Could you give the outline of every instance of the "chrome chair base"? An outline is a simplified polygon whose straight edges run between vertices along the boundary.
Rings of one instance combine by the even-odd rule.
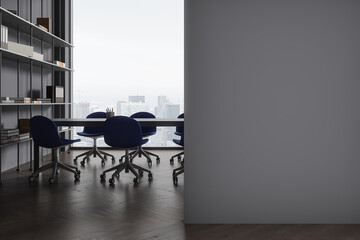
[[[181,162],[181,167],[177,168],[173,170],[173,182],[176,187],[178,184],[178,178],[177,176],[183,173],[184,173],[184,157],[183,160]]]
[[[141,157],[143,154],[147,159],[147,161],[150,166],[152,163],[151,157],[149,156],[153,156],[156,157],[156,162],[159,163],[160,163],[160,157],[157,155],[142,148],[142,146],[139,146],[137,149],[129,153],[131,159],[133,159],[133,155],[135,158],[136,156]],[[122,162],[125,157],[125,155],[118,160],[121,162]]]
[[[101,181],[105,181],[106,179],[106,173],[111,171],[115,171],[112,175],[112,176],[109,180],[110,185],[114,186],[115,179],[113,178],[118,177],[119,177],[120,172],[124,170],[125,170],[125,172],[131,171],[135,176],[133,180],[134,183],[138,183],[140,177],[143,176],[143,172],[148,172],[148,178],[150,182],[152,179],[152,175],[151,171],[132,163],[133,158],[137,155],[133,155],[130,157],[129,151],[127,148],[125,156],[125,161],[122,163],[118,165],[106,170],[100,175]],[[138,170],[138,172],[135,171]]]
[[[76,162],[79,157],[85,156],[81,162],[82,167],[83,166],[85,165],[85,161],[90,159],[90,156],[93,155],[93,157],[99,156],[99,157],[101,160],[102,164],[105,164],[105,160],[107,157],[107,156],[111,157],[112,161],[115,161],[115,157],[112,155],[103,151],[99,150],[97,147],[97,138],[93,138],[94,142],[92,149],[75,157],[76,158],[72,161]]]
[[[32,173],[28,178],[29,182],[33,182],[35,179],[39,174],[40,173],[49,169],[53,169],[52,175],[49,179],[49,183],[54,183],[56,174],[59,173],[60,168],[70,172],[74,173],[75,180],[79,180],[81,171],[75,166],[59,162],[59,159],[58,154],[59,148],[57,148],[52,150],[52,162],[48,164],[41,167]]]
[[[174,158],[177,158],[179,163],[180,161],[181,163],[182,157],[181,159],[181,155],[184,155],[184,151],[181,152],[175,155],[170,158],[170,164],[173,164],[174,162]]]

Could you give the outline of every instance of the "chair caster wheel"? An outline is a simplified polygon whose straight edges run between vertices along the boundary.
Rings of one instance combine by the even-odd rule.
[[[73,162],[76,163],[77,162],[77,158],[73,159]]]
[[[79,180],[80,178],[80,174],[74,174],[74,176],[75,180]]]
[[[101,181],[105,181],[106,177],[107,176],[103,173],[104,174],[100,174],[100,177]]]
[[[174,164],[174,159],[172,158],[171,157],[170,162],[171,165]]]
[[[139,169],[138,172],[140,176],[143,176],[143,171]]]
[[[115,161],[115,157],[112,157],[111,160],[114,161]]]
[[[158,156],[156,159],[157,164],[158,163],[160,163],[160,158]]]
[[[60,169],[57,169],[56,172],[58,175],[60,173]]]
[[[181,160],[181,156],[178,156],[177,158],[179,163]]]
[[[105,161],[103,159],[101,162],[102,165],[105,165]]]
[[[84,166],[85,164],[85,159],[81,161],[81,166]]]
[[[152,166],[152,161],[150,160],[148,160],[148,166]]]
[[[115,180],[112,178],[109,179],[109,183],[111,186],[115,186],[114,185]]]
[[[33,176],[29,176],[28,179],[30,183],[33,182],[34,182],[34,177]]]
[[[103,158],[107,160],[107,155],[104,154]]]
[[[152,180],[153,178],[153,177],[152,173],[149,173],[148,176],[148,180]]]
[[[49,178],[49,180],[48,180],[50,184],[53,184],[55,182],[54,178]]]
[[[138,178],[134,178],[133,181],[134,183],[138,183]]]
[[[81,171],[77,169],[76,168],[76,172],[79,176],[81,173]]]

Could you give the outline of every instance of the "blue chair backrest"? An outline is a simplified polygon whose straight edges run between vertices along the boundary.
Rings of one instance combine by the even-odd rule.
[[[177,126],[176,128],[176,132],[181,133],[185,132],[184,131],[184,127],[182,126]],[[179,115],[178,118],[184,118],[184,113],[183,113]]]
[[[61,146],[60,138],[58,132],[56,124],[50,119],[46,117],[42,116],[35,116],[30,119],[30,129],[33,140],[36,145],[47,148],[54,148],[60,146]]]
[[[140,146],[142,143],[142,134],[140,124],[135,120],[129,117],[121,116],[116,116],[110,118],[105,121],[104,126],[104,137],[105,143],[112,147],[119,148],[134,148]]]
[[[134,118],[157,118],[154,115],[148,112],[139,112],[134,114],[133,114],[129,117]],[[148,127],[141,127],[142,131],[142,134],[145,135],[148,133],[156,132],[156,126],[152,127],[152,126]]]
[[[94,127],[89,126],[91,127],[84,127],[83,132],[93,134],[97,134],[102,135],[104,131],[104,127],[103,126],[97,127],[98,126]],[[85,118],[106,118],[106,113],[104,112],[95,112],[90,114]]]

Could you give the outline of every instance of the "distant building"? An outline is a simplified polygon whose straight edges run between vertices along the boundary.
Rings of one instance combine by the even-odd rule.
[[[75,103],[74,106],[74,111],[73,111],[75,119],[76,118],[86,118],[86,116],[90,114],[90,103],[86,102],[81,102],[83,103]]]
[[[120,111],[117,113],[118,115],[129,116],[137,112],[141,112],[144,111],[149,112],[150,110],[150,106],[144,103],[134,103],[130,102],[130,103],[125,102],[120,104]]]
[[[118,101],[116,106],[116,110],[115,115],[122,115],[121,112],[121,105],[127,102],[123,101]]]
[[[129,100],[128,102],[133,103],[145,103],[145,96],[129,96],[129,98],[128,96]]]
[[[166,104],[165,107],[166,111],[165,112],[165,118],[177,118],[180,113],[180,105],[178,104]]]

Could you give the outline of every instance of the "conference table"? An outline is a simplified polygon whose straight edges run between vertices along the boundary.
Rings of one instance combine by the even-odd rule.
[[[106,120],[105,118],[55,118],[51,120],[53,120],[57,126],[79,127],[90,126],[103,126]],[[139,123],[142,126],[146,127],[150,126],[165,127],[169,127],[184,126],[184,119],[180,118],[170,119],[161,119],[157,118],[151,119],[136,119]],[[37,170],[40,166],[41,161],[40,152],[40,147],[35,145],[34,146],[34,170]]]

